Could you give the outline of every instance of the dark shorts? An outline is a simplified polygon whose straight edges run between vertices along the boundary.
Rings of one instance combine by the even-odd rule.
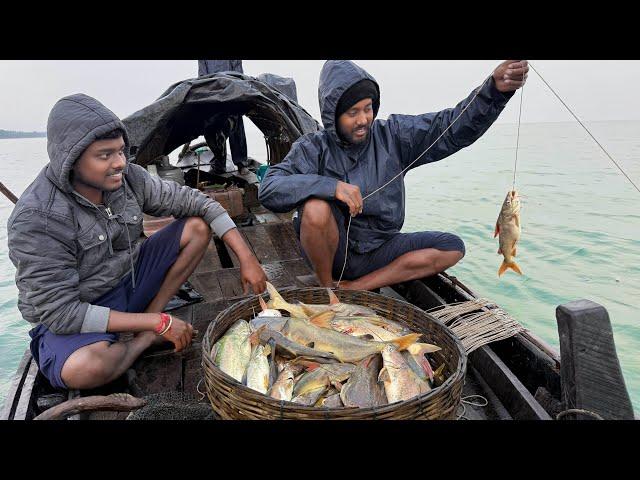
[[[445,251],[460,251],[464,256],[465,250],[464,242],[457,235],[445,232],[435,231],[425,231],[410,233],[397,233],[379,247],[369,252],[361,254],[349,250],[343,278],[347,280],[357,279],[373,271],[380,269],[407,252],[429,248]],[[337,202],[328,202],[330,206],[338,227],[339,235],[339,241],[332,268],[333,278],[337,280],[340,276],[344,263],[346,243],[346,232],[348,221],[348,209],[340,207]],[[304,209],[300,207],[293,222],[299,240],[300,237],[300,224]],[[301,246],[302,253],[306,261],[310,264],[308,257]]]
[[[132,287],[131,274],[126,275],[113,289],[91,303],[95,305],[105,306],[117,311],[136,313],[142,312],[158,292],[168,270],[175,262],[179,253],[179,244],[186,218],[182,218],[159,230],[143,242],[135,269],[136,291]],[[31,339],[30,350],[42,373],[50,382],[53,387],[67,389],[61,377],[62,367],[71,354],[82,347],[101,341],[116,342],[119,336],[114,333],[85,333],[65,335],[57,335],[49,331],[44,325],[40,324],[29,332]]]

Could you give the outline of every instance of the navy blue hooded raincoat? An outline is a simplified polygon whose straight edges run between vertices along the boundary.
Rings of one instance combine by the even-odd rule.
[[[371,75],[351,61],[327,61],[321,71],[319,85],[319,99],[321,115],[325,129],[299,138],[281,163],[271,167],[261,184],[258,198],[264,206],[275,212],[288,212],[311,198],[318,198],[333,202],[338,181],[346,182],[360,187],[363,198],[390,180],[412,162],[437,139],[472,99],[475,91],[455,107],[438,112],[415,115],[392,114],[385,120],[374,120],[366,140],[360,146],[344,143],[336,132],[335,117],[336,107],[341,96],[349,87],[364,79],[372,80],[380,88]],[[405,213],[404,175],[364,201],[363,213],[353,218],[349,236],[350,249],[361,254],[375,249],[402,229]],[[455,124],[412,168],[442,159],[473,143],[491,126],[513,94],[499,92],[492,77],[484,85],[473,103]]]

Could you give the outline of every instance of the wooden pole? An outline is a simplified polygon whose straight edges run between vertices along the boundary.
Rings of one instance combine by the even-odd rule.
[[[1,181],[0,184],[0,192],[2,192],[12,203],[16,204],[18,199]]]
[[[60,420],[84,411],[130,411],[138,409],[147,404],[147,400],[134,397],[128,394],[119,393],[106,396],[97,396],[81,397],[70,400],[49,409],[34,418],[34,420]]]

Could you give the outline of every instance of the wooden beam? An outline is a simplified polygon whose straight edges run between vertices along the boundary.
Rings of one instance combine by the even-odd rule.
[[[469,360],[478,371],[484,380],[504,405],[514,419],[531,420],[551,420],[550,416],[534,398],[533,396],[497,355],[493,352],[487,344],[470,353]]]
[[[18,199],[1,181],[0,184],[0,192],[2,192],[13,204],[17,204]]]
[[[262,225],[257,225],[259,226],[247,227],[242,228],[242,232],[252,248],[258,260],[263,264],[278,260],[277,252],[267,233]]]
[[[141,408],[148,402],[144,399],[140,399],[124,393],[119,393],[106,396],[97,396],[81,397],[70,400],[47,410],[41,414],[34,418],[34,420],[61,420],[81,412],[102,411],[110,411],[127,412]]]
[[[32,356],[30,350],[27,348],[20,362],[7,393],[4,406],[0,416],[0,420],[9,420],[13,419],[14,410],[20,397],[19,398],[19,393],[23,387],[24,381],[29,371],[30,365],[32,361]]]
[[[567,409],[580,409],[593,412],[608,420],[619,419],[634,419],[634,412],[622,373],[616,351],[611,324],[607,310],[602,306],[589,300],[583,299],[558,306],[556,312],[560,341],[562,402]],[[587,417],[579,416],[580,420]]]
[[[218,270],[214,272],[205,272],[196,274],[192,274],[189,278],[190,282],[194,287],[204,298],[206,302],[214,302],[224,297],[219,279],[220,273],[226,270],[222,270]]]
[[[272,243],[276,250],[278,256],[277,260],[290,260],[302,257],[296,233],[291,223],[279,223],[277,224],[265,224],[264,227]]]
[[[19,399],[13,419],[16,420],[26,420],[30,409],[31,404],[33,387],[38,370],[37,362],[32,361],[22,387]]]

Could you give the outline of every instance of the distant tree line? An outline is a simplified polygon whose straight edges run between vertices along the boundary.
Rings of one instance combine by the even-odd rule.
[[[4,130],[0,129],[0,139],[9,138],[27,138],[46,137],[46,132],[26,132],[12,131]]]

